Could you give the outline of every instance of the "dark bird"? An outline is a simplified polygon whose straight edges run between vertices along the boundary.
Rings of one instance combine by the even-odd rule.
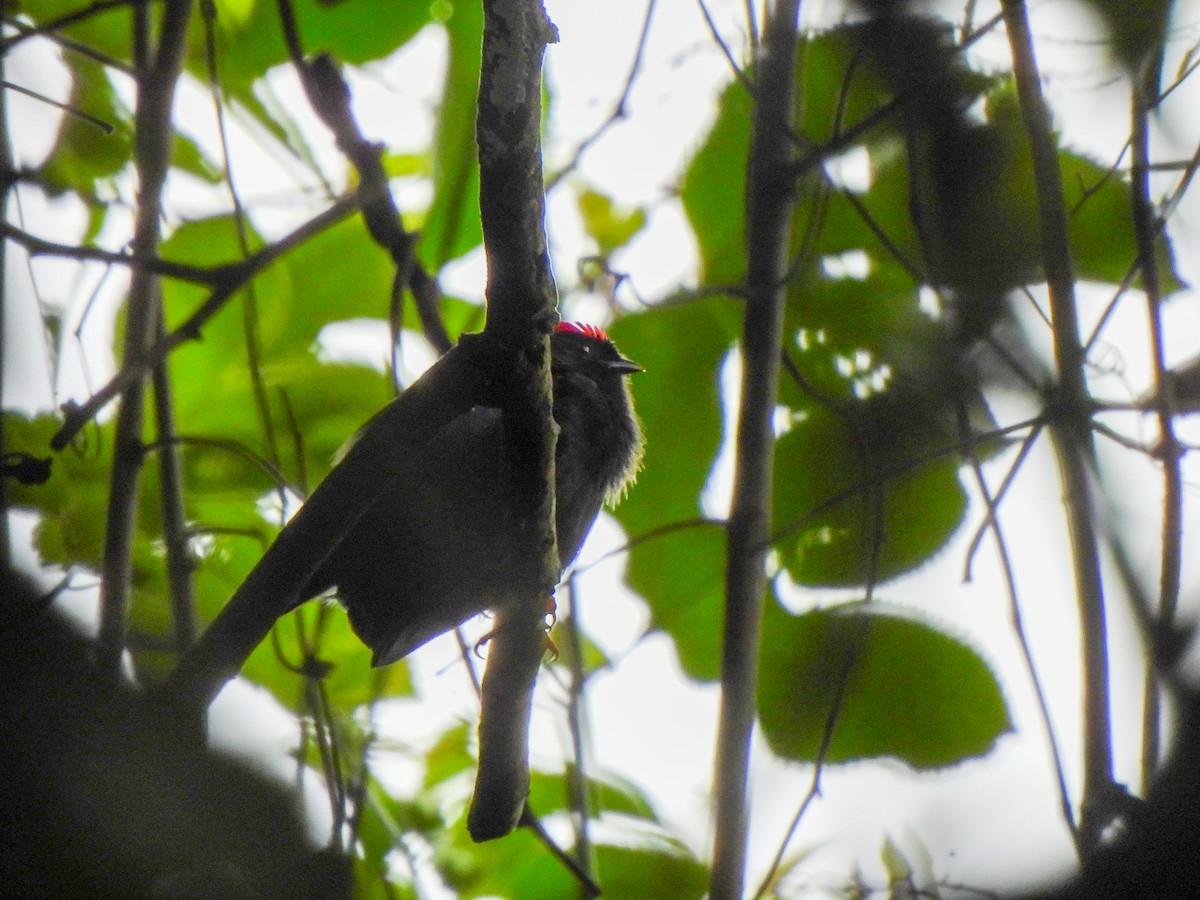
[[[392,664],[428,641],[491,607],[504,590],[510,550],[504,522],[504,433],[499,409],[478,405],[449,423],[419,454],[408,460],[396,480],[367,510],[310,580],[301,597],[312,598],[334,588],[357,635],[373,650],[373,666]],[[553,415],[560,428],[556,453],[556,523],[559,554],[564,567],[572,562],[604,503],[618,500],[640,466],[643,439],[625,376],[642,368],[620,354],[604,332],[591,325],[560,323],[551,336]]]

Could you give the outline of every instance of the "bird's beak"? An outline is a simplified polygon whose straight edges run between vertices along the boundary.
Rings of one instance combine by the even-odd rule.
[[[627,375],[644,371],[643,367],[637,363],[621,356],[618,360],[607,361],[607,366],[610,370],[620,374]]]

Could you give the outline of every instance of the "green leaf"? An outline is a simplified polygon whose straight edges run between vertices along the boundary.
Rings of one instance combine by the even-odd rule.
[[[588,777],[587,790],[592,818],[598,818],[603,813],[615,813],[652,822],[658,821],[652,806],[644,794],[630,782],[610,773],[602,777]],[[531,773],[530,806],[543,816],[556,811],[571,809],[569,782],[570,773],[574,771],[574,767],[569,765],[567,772],[552,773],[537,771]]]
[[[50,479],[43,485],[7,485],[9,503],[14,507],[38,512],[41,516],[35,531],[35,544],[42,562],[67,567],[80,564],[98,569],[102,556],[104,523],[108,496],[108,453],[103,450],[112,446],[113,426],[109,424],[87,428],[78,444],[52,456]],[[21,452],[40,457],[50,456],[49,441],[60,425],[55,416],[45,415],[31,418],[7,411],[4,415],[5,449],[9,452]]]
[[[930,452],[955,447],[954,441],[920,416],[918,409],[891,397],[879,397],[854,409],[848,420],[841,420],[823,407],[813,406],[776,442],[774,520],[782,562],[796,582],[816,586],[840,586],[882,582],[927,562],[947,542],[964,519],[967,499],[958,477],[959,457],[953,452],[933,456]]]
[[[104,55],[125,63],[131,62],[130,47],[130,37],[133,32],[131,9],[129,5],[121,4],[104,10],[102,14],[82,16],[70,25],[56,29],[55,33],[79,42]],[[78,11],[84,6],[74,0],[22,0],[21,11],[29,16],[35,24],[45,24]],[[95,64],[77,54],[67,54],[76,61],[83,61],[90,65]]]
[[[677,841],[657,847],[631,847],[602,844],[596,847],[597,870],[604,897],[610,900],[643,900],[648,897],[671,897],[680,900],[698,899],[706,895],[709,878],[709,869]]]
[[[292,0],[302,48],[309,54],[330,53],[337,62],[358,65],[385,58],[409,41],[422,27],[430,22],[429,4],[392,0],[370,3],[327,3],[320,0]],[[280,26],[278,6],[264,0],[234,4],[226,1],[217,6],[218,58],[223,86],[229,95],[241,100],[250,95],[250,87],[272,67],[289,61]],[[203,40],[197,30],[189,42],[188,69],[203,83],[208,83],[208,73]]]
[[[459,823],[450,826],[449,833],[460,835],[454,843],[440,847],[436,860],[440,872],[460,898],[502,897],[526,900],[577,900],[580,888],[572,875],[524,828],[502,839],[479,845],[468,845],[461,836],[466,827]],[[702,897],[707,887],[708,871],[682,843],[658,829],[652,828],[629,829],[622,844],[603,842],[595,844],[596,875],[606,900],[643,900],[647,897],[668,897],[680,900]]]
[[[224,172],[216,162],[207,158],[195,141],[176,130],[174,138],[172,165],[181,170],[211,184],[220,183],[224,177]]]
[[[1000,685],[986,662],[972,648],[920,620],[858,604],[791,615],[774,601],[764,611],[757,708],[764,735],[776,755],[803,762],[816,761],[829,715],[841,698],[825,762],[837,763],[891,755],[918,770],[943,767],[986,754],[1012,726]]]
[[[746,265],[745,232],[745,163],[748,158],[752,102],[741,82],[735,81],[726,88],[718,102],[718,117],[704,143],[688,166],[681,183],[680,198],[698,244],[702,268],[701,283],[712,286],[733,286],[743,282]]]
[[[674,306],[662,306],[617,321],[608,331],[624,354],[644,365],[646,372],[632,378],[632,391],[647,437],[643,471],[615,513],[633,543],[627,577],[628,583],[649,602],[655,626],[671,634],[685,670],[692,678],[716,679],[723,589],[723,532],[719,527],[694,523],[701,512],[699,501],[721,441],[721,415],[718,379],[720,367],[736,335],[740,308],[721,296]],[[693,524],[677,529],[681,521]]]
[[[1108,36],[1115,56],[1130,72],[1134,77],[1139,77],[1142,69],[1156,52],[1161,52],[1166,36],[1166,31],[1173,4],[1170,0],[1085,0],[1086,4],[1102,16],[1110,30]]]
[[[471,733],[474,727],[465,721],[450,727],[439,739],[426,755],[426,764],[425,787],[429,788],[440,784],[466,771],[474,770],[475,758],[470,751]]]
[[[39,173],[48,189],[53,195],[72,189],[87,198],[94,198],[97,182],[110,180],[120,173],[131,161],[133,137],[131,114],[118,99],[103,66],[87,58],[72,54],[71,70],[73,82],[69,105],[113,126],[114,132],[107,134],[94,124],[74,115],[64,115],[54,149]]]
[[[611,197],[590,189],[585,189],[578,194],[577,203],[586,233],[598,246],[600,255],[605,256],[626,245],[646,225],[647,217],[644,209],[638,208],[630,209],[618,208]]]
[[[481,4],[454,3],[453,13],[446,25],[450,42],[449,59],[434,138],[433,155],[434,198],[424,225],[417,255],[428,270],[436,272],[447,262],[463,255],[482,243],[482,231],[479,214],[479,172],[475,134],[476,101],[480,76],[483,17]]]
[[[1120,285],[1139,255],[1133,220],[1131,189],[1127,173],[1114,171],[1070,151],[1062,150],[1059,154],[1064,186],[1064,197],[1069,213],[1069,227],[1076,277]],[[1165,231],[1154,244],[1161,289],[1165,293],[1182,290],[1184,285],[1176,269],[1169,234]],[[1145,283],[1140,271],[1132,283],[1137,287]]]

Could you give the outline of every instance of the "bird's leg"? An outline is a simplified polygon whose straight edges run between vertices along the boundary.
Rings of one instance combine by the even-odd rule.
[[[549,652],[551,663],[559,658],[559,651],[556,644],[549,635],[549,631],[553,628],[557,621],[557,604],[552,592],[549,597],[546,616],[546,635],[545,639],[547,651]],[[491,630],[476,641],[473,650],[477,657],[483,659],[482,649],[494,636],[497,631]]]

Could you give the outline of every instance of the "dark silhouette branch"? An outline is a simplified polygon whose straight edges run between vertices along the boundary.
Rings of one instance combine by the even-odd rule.
[[[488,316],[485,331],[499,351],[497,406],[502,410],[509,479],[504,488],[513,535],[511,595],[502,599],[482,685],[479,763],[475,791],[468,815],[468,830],[476,842],[507,835],[521,819],[529,789],[528,734],[533,687],[545,648],[543,629],[547,603],[560,574],[554,515],[554,458],[557,429],[552,417],[548,333],[556,317],[556,292],[547,252],[540,139],[542,64],[545,46],[558,37],[539,0],[485,0],[483,45],[476,134],[480,161],[480,213],[488,266],[487,283]]]
[[[351,109],[349,89],[332,58],[325,53],[306,60],[301,44],[290,0],[277,0],[286,44],[313,110],[334,135],[337,147],[353,165],[359,176],[358,196],[364,221],[373,240],[390,255],[396,268],[393,285],[392,312],[393,346],[397,344],[400,300],[406,287],[411,291],[425,336],[439,353],[444,353],[452,344],[440,315],[440,294],[436,282],[415,257],[416,237],[408,232],[392,197],[382,160],[383,146],[364,138]]]

